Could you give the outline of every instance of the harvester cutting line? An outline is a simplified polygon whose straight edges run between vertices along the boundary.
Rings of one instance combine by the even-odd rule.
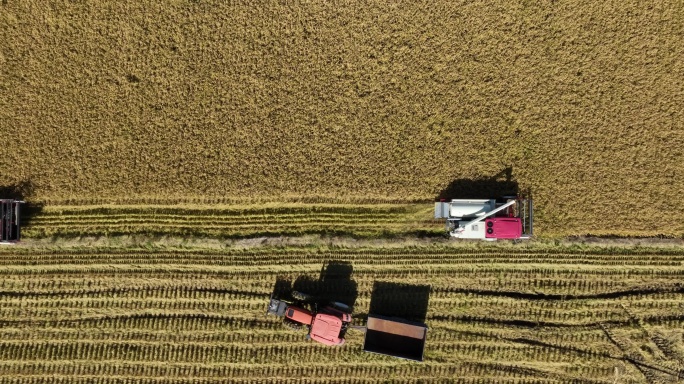
[[[275,315],[283,318],[283,323],[288,327],[298,329],[305,328],[307,332],[306,338],[330,346],[340,346],[344,344],[346,331],[352,329],[364,332],[364,351],[417,361],[422,361],[427,333],[427,327],[423,324],[414,323],[403,319],[376,315],[368,315],[366,326],[357,326],[351,325],[352,320],[350,308],[346,304],[339,302],[332,302],[322,303],[313,296],[295,290],[291,294],[295,301],[289,302],[275,298],[271,296],[266,315]]]
[[[524,198],[515,196],[496,199],[453,199],[448,202],[442,201],[435,203],[435,219],[446,219],[446,229],[451,237],[469,239],[481,239],[491,241],[499,239],[530,239],[533,234],[533,203],[531,198]]]

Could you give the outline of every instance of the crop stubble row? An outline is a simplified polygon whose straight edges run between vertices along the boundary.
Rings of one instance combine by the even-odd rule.
[[[269,234],[278,235],[298,235],[310,233],[330,233],[367,236],[384,234],[441,233],[442,224],[431,220],[429,205],[409,204],[386,205],[300,204],[266,204],[262,206],[253,205],[176,207],[172,206],[55,206],[48,205],[34,210],[23,231],[26,237],[120,235],[139,234],[190,235],[224,237],[239,237]]]
[[[189,375],[208,382],[219,381],[222,375],[243,382],[277,380],[296,370],[303,381],[324,373],[370,383],[382,375],[404,383],[422,379],[437,382],[458,377],[469,380],[503,380],[510,375],[533,380],[611,380],[615,372],[638,383],[644,380],[643,370],[666,376],[683,368],[681,330],[684,325],[681,256],[669,250],[637,251],[614,256],[604,250],[558,252],[528,249],[524,251],[499,249],[493,251],[422,248],[394,249],[333,250],[279,249],[252,251],[132,251],[0,250],[8,259],[0,261],[0,336],[2,340],[0,372],[1,382],[29,383],[36,374],[90,378],[109,383],[127,379],[142,382],[158,380],[160,376]],[[355,321],[363,325],[363,314],[368,312],[374,281],[431,285],[426,321],[430,328],[424,367],[360,352],[362,335],[349,332],[349,343],[340,349],[329,349],[303,341],[303,335],[283,328],[276,319],[264,316],[264,306],[276,279],[317,278],[322,266],[328,260],[349,261],[354,269],[350,279],[356,284]],[[539,260],[539,264],[519,266],[516,255]],[[634,363],[625,357],[638,349],[643,362]],[[264,268],[273,257],[279,257],[288,263]],[[156,264],[136,263],[147,255],[156,260]],[[623,341],[618,347],[607,334]],[[466,259],[476,264],[452,264]],[[329,287],[345,287],[344,280]],[[400,262],[394,265],[387,263],[395,257]],[[175,368],[158,366],[167,361]]]

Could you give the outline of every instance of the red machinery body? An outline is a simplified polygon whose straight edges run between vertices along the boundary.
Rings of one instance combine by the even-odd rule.
[[[300,326],[304,326],[308,328],[308,335],[310,339],[330,346],[343,345],[345,342],[344,336],[348,326],[352,322],[351,314],[344,311],[335,306],[340,306],[349,310],[344,304],[338,303],[332,303],[318,311],[318,306],[314,303],[311,311],[296,305],[291,305],[284,301],[276,299],[272,297],[266,313],[284,317],[284,321],[290,325]]]
[[[343,321],[338,317],[327,314],[317,314],[311,324],[310,336],[312,340],[320,342],[326,345],[341,345],[345,342],[344,338],[340,338],[340,334],[343,326]]]
[[[506,218],[496,217],[485,220],[486,234],[485,233],[486,238],[507,239],[519,239],[522,235],[522,224],[520,218]]]
[[[301,308],[289,306],[287,310],[286,317],[298,323],[303,324],[311,324],[314,318],[310,311]]]

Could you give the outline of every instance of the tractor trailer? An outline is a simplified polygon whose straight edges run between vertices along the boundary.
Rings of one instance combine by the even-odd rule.
[[[381,354],[416,361],[423,361],[424,350],[427,333],[427,327],[423,324],[408,321],[400,318],[375,315],[368,315],[366,326],[351,326],[352,320],[349,306],[339,302],[323,302],[310,295],[293,290],[291,296],[295,299],[291,302],[271,297],[267,310],[267,314],[283,317],[283,322],[286,326],[297,329],[306,329],[308,339],[330,346],[339,346],[345,343],[345,334],[350,329],[359,330],[365,332],[363,351]]]

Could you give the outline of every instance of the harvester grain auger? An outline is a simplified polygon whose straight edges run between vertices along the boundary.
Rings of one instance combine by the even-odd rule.
[[[291,328],[305,328],[307,332],[307,339],[313,340],[329,346],[339,346],[344,344],[347,330],[353,329],[365,332],[363,351],[397,357],[417,361],[422,361],[427,333],[427,326],[394,317],[390,317],[368,314],[366,326],[353,326],[350,307],[343,303],[322,301],[310,295],[295,290],[290,295],[295,299],[291,301],[281,300],[271,296],[267,309],[267,314],[282,317],[284,324]]]

